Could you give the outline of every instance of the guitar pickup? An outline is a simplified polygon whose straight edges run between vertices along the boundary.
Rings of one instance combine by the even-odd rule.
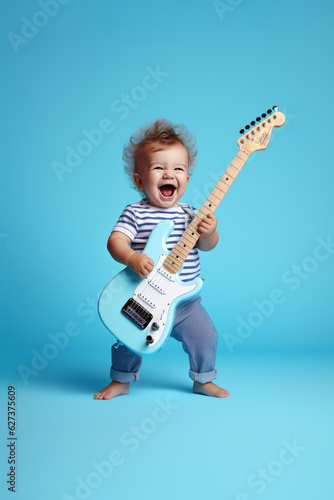
[[[130,298],[122,308],[122,313],[125,315],[142,330],[146,328],[151,320],[153,319],[153,315],[132,298]]]
[[[170,281],[174,282],[175,281],[175,277],[164,268],[162,267],[157,269],[158,272],[165,277]]]

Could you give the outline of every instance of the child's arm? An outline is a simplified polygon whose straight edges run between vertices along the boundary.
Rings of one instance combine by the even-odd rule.
[[[204,217],[198,225],[198,228],[201,234],[201,235],[197,243],[197,248],[202,251],[208,251],[214,248],[217,244],[219,240],[219,235],[216,230],[217,224],[217,220],[214,214],[209,214],[205,217]]]
[[[142,278],[152,271],[154,266],[154,262],[148,255],[136,252],[129,247],[131,240],[127,235],[119,231],[113,231],[108,240],[107,247],[109,252],[114,259],[115,260],[129,267],[133,270]]]

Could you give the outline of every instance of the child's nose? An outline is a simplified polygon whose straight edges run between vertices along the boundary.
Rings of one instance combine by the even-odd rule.
[[[163,177],[166,178],[173,178],[174,176],[174,172],[171,170],[165,170]]]

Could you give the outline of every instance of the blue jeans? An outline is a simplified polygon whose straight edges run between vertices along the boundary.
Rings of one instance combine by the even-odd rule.
[[[181,303],[177,307],[175,313],[175,318],[171,336],[178,341],[182,342],[183,349],[188,354],[190,366],[189,376],[193,380],[203,384],[211,381],[215,379],[217,375],[215,366],[218,336],[217,331],[204,307],[200,304],[201,300],[200,295]],[[116,344],[112,346],[112,366],[110,370],[110,375],[111,379],[119,382],[127,382],[139,380],[139,372],[142,362],[142,357],[129,349],[125,346]]]

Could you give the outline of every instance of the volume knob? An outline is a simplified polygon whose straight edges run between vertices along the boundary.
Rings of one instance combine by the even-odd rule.
[[[152,329],[155,331],[157,331],[159,328],[160,327],[158,323],[154,322],[152,325]]]
[[[147,345],[149,345],[153,343],[154,341],[153,337],[151,335],[147,335],[146,340]]]

